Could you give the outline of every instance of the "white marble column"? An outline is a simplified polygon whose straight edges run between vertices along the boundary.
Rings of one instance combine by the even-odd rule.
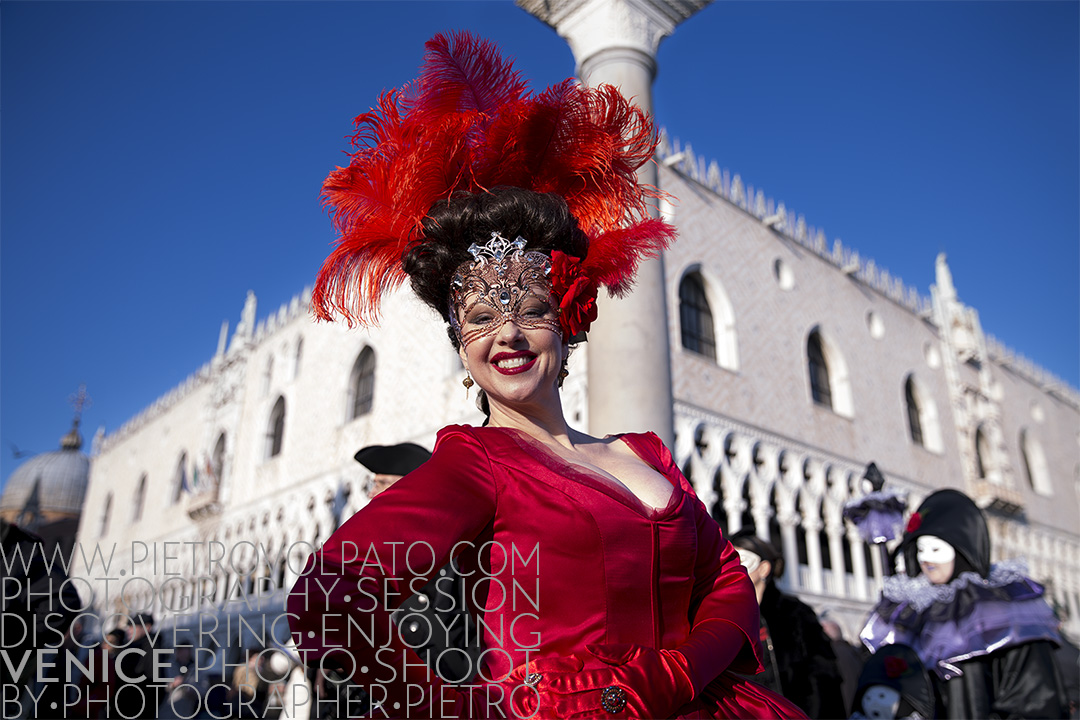
[[[854,597],[858,600],[868,600],[867,583],[868,578],[862,539],[854,524],[849,524],[846,533],[846,541],[851,552],[854,583]]]
[[[599,303],[599,317],[589,333],[589,429],[592,434],[653,430],[672,448],[674,443],[673,404],[664,265],[661,258],[641,264],[632,294],[614,301],[603,294]],[[656,73],[656,51],[661,40],[672,33],[676,25],[712,0],[518,0],[518,5],[554,28],[569,44],[576,58],[578,75],[587,85],[613,84],[645,111],[652,113],[651,85]],[[657,184],[657,167],[650,163],[638,171],[641,183]]]

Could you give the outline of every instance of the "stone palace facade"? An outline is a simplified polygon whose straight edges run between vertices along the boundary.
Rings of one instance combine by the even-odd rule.
[[[1080,462],[1080,395],[982,332],[976,310],[962,304],[943,255],[936,259],[936,282],[926,298],[812,227],[739,179],[664,137],[658,157],[660,187],[678,200],[660,208],[679,227],[681,238],[664,256],[669,323],[654,332],[669,334],[676,439],[673,452],[705,502],[728,533],[750,524],[782,546],[787,562],[782,584],[821,611],[827,609],[853,640],[880,588],[884,561],[841,516],[844,503],[863,494],[860,484],[867,462],[876,462],[890,488],[907,492],[910,512],[933,490],[950,486],[968,493],[987,511],[995,560],[1021,556],[1064,613],[1074,637],[1080,627]],[[146,608],[180,626],[213,616],[219,644],[239,654],[245,630],[226,622],[231,616],[273,617],[308,553],[365,502],[366,471],[352,459],[361,446],[412,441],[431,447],[438,429],[449,423],[479,423],[482,418],[461,384],[465,372],[438,319],[403,290],[387,301],[379,329],[354,329],[312,321],[306,291],[261,320],[250,292],[236,328],[223,327],[217,352],[207,364],[119,429],[94,438],[90,479],[78,538],[81,548],[114,549],[113,565],[79,570],[93,585],[102,614]],[[563,396],[568,418],[576,427],[589,428],[588,344],[574,351]],[[288,631],[282,622],[266,631],[282,642]]]

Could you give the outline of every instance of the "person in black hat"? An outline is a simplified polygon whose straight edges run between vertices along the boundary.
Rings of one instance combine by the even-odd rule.
[[[810,718],[839,718],[847,715],[841,689],[841,678],[832,646],[813,609],[795,597],[784,594],[776,586],[775,579],[783,574],[783,556],[768,542],[758,537],[753,529],[743,529],[729,537],[754,584],[760,608],[761,638],[765,671],[751,679],[795,702]]]
[[[942,709],[928,672],[913,649],[904,644],[894,644],[883,647],[868,659],[860,675],[851,718],[855,720],[873,719],[890,720],[902,718],[916,720],[942,717]]]
[[[371,500],[402,477],[416,469],[431,457],[431,452],[416,443],[402,443],[395,445],[371,445],[363,448],[354,455],[354,459],[375,475],[367,486],[367,497]]]
[[[475,622],[466,605],[463,579],[450,562],[417,593],[408,598],[391,614],[402,638],[444,681],[452,684],[469,683],[475,676],[482,647]],[[347,681],[342,667],[310,665],[306,674],[314,689],[315,704],[311,717],[325,720],[366,715],[371,709],[366,688]],[[362,448],[353,458],[374,474],[365,486],[368,500],[372,500],[430,459],[432,453],[416,443],[402,443],[395,445],[373,445]]]
[[[452,683],[467,683],[474,677],[482,647],[478,637],[478,629],[467,605],[463,579],[450,562],[416,594],[408,598],[393,612],[393,618],[400,630],[402,638],[446,681]],[[370,501],[432,457],[429,451],[415,443],[402,443],[393,446],[372,445],[359,450],[353,457],[375,475],[366,489]]]
[[[886,579],[882,596],[861,634],[864,643],[875,652],[887,644],[901,643],[911,646],[931,672],[948,718],[1024,717],[1029,718],[1063,718],[1066,708],[1062,683],[1053,659],[1053,649],[1059,642],[1055,616],[1045,600],[1043,587],[1028,578],[1023,560],[1008,560],[992,565],[989,533],[983,513],[967,495],[951,488],[931,493],[910,518],[900,547],[907,573]]]

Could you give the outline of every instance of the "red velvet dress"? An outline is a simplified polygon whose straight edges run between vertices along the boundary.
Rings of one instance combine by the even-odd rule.
[[[288,606],[297,647],[317,655],[346,649],[354,683],[379,685],[372,697],[389,688],[385,709],[398,702],[398,714],[440,716],[440,684],[390,626],[388,614],[452,556],[468,580],[468,601],[479,616],[486,650],[481,659],[480,678],[497,682],[530,660],[583,654],[588,644],[627,643],[658,649],[678,648],[698,623],[718,619],[738,627],[745,643],[729,670],[740,673],[758,673],[758,610],[753,587],[738,558],[662,443],[654,434],[626,434],[619,439],[672,483],[674,490],[664,509],[648,509],[632,493],[601,476],[567,463],[527,435],[511,429],[451,426],[441,431],[431,460],[381,494],[348,521],[316,553],[290,595]],[[673,711],[676,717],[800,717],[801,713],[782,699],[725,671],[691,702]],[[489,686],[483,693],[492,707],[478,707],[475,693],[467,716],[512,716]],[[418,696],[430,693],[432,706]]]

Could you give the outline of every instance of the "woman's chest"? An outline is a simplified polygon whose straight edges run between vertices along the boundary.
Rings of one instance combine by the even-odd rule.
[[[651,511],[625,490],[612,487],[597,478],[568,476],[555,473],[540,474],[526,469],[513,469],[506,472],[500,483],[498,509],[493,522],[492,546],[488,550],[488,561],[494,572],[504,565],[515,571],[523,565],[514,559],[536,556],[540,570],[541,581],[547,571],[550,575],[580,577],[583,581],[599,579],[615,583],[637,585],[643,576],[655,573],[685,577],[692,575],[697,553],[697,531],[692,498],[685,496],[680,488],[669,486],[670,504],[658,511]]]

